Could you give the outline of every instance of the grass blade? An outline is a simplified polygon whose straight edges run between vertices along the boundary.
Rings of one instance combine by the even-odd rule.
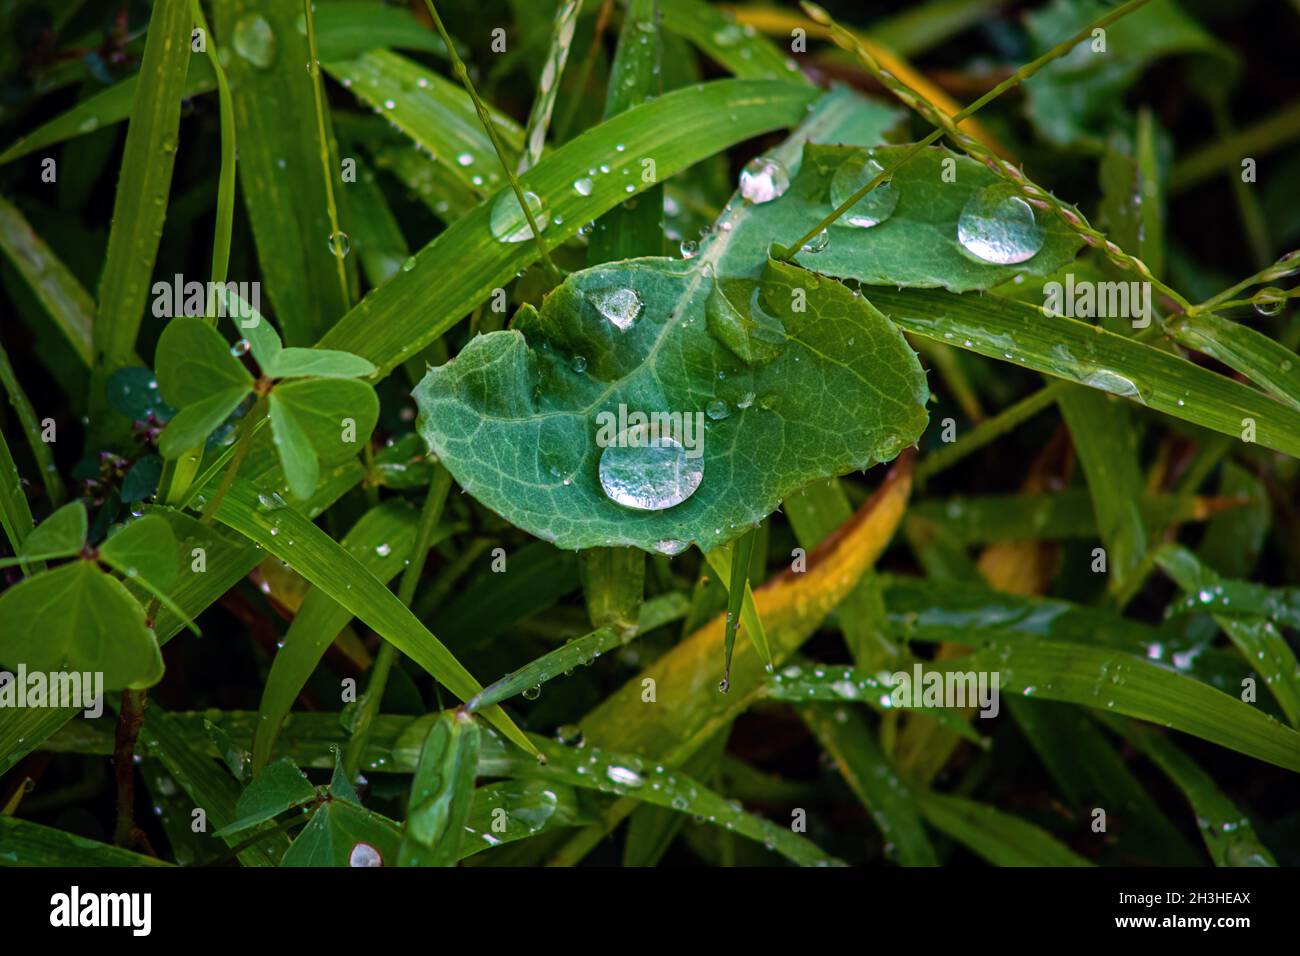
[[[1043,830],[1025,821],[984,804],[955,796],[929,793],[920,797],[921,809],[926,821],[995,866],[1091,866],[1089,862],[1068,849]]]

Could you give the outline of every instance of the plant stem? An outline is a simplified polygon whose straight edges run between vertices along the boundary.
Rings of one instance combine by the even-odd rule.
[[[114,756],[116,787],[117,813],[114,842],[119,846],[128,847],[136,845],[138,832],[134,822],[134,751],[144,717],[143,713],[147,691],[126,689],[122,692],[121,705],[116,726]]]
[[[950,118],[954,129],[962,122],[1008,90],[1028,79],[1049,63],[1067,53],[1079,43],[1091,36],[1093,30],[1101,29],[1146,4],[1150,0],[1129,0],[1121,6],[1096,19],[1072,36],[1033,61],[1018,70]],[[924,139],[914,145],[898,160],[869,181],[795,243],[785,247],[780,257],[789,261],[808,242],[837,220],[868,193],[882,183],[920,151],[940,139],[947,130],[939,126]],[[814,5],[805,3],[805,11],[815,19],[829,20],[825,13]]]
[[[251,444],[251,437],[257,425],[266,415],[267,401],[266,397],[260,397],[243,419],[233,456],[223,476],[221,484],[205,505],[199,519],[201,524],[210,525],[220,504],[232,486],[238,471],[243,462]]]
[[[553,262],[541,234],[541,230],[525,198],[524,192],[515,173],[511,168],[494,123],[468,75],[468,71],[442,21],[432,0],[424,0],[436,29],[446,46],[456,74],[472,99],[481,123],[487,133],[516,198],[530,228],[539,252],[539,257],[549,277],[557,284],[563,281],[563,275]]]
[[[444,466],[437,464],[435,469],[421,513],[414,541],[399,586],[398,597],[406,607],[410,606],[429,551],[433,533],[441,518],[450,488],[451,476]],[[369,740],[374,717],[378,714],[388,679],[392,668],[400,656],[391,643],[383,642],[376,656],[367,690],[360,704],[344,759],[344,767],[349,779],[355,779],[360,769]]]
[[[233,113],[233,104],[226,74],[220,60],[214,38],[205,19],[199,0],[190,0],[190,5],[195,21],[207,36],[206,49],[217,83],[219,100],[221,157],[212,257],[212,282],[224,284],[228,271],[233,225],[236,164],[236,137]],[[216,304],[210,300],[207,305],[207,318],[214,325],[216,320]]]
[[[337,250],[336,244],[341,233],[333,184],[333,172],[324,118],[322,87],[314,33],[313,0],[303,0],[306,31],[309,49],[309,72],[312,79],[320,157],[326,192],[327,207],[331,224],[330,247],[336,263],[336,270],[344,303],[350,302],[348,282],[342,256]]]

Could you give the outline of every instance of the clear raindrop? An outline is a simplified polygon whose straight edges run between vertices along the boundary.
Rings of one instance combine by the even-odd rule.
[[[845,212],[840,221],[848,225],[860,228],[871,228],[891,217],[899,201],[899,191],[890,180],[875,187]],[[883,166],[867,156],[854,156],[844,162],[837,170],[832,179],[830,190],[830,199],[833,206],[837,208],[852,197],[856,191],[883,172]]]
[[[260,69],[267,69],[274,63],[277,45],[275,35],[268,21],[259,14],[250,14],[240,19],[233,29],[231,41],[236,53]]]
[[[791,183],[787,168],[777,158],[762,155],[750,161],[742,170],[739,180],[740,191],[744,199],[752,203],[760,204],[772,201],[785,193]]]
[[[490,217],[490,232],[500,242],[521,242],[533,238],[532,228],[513,190],[507,190],[501,194],[493,206]],[[544,204],[538,196],[531,192],[524,192],[524,199],[540,230],[544,231],[549,223]]]
[[[1015,186],[1000,183],[980,189],[967,203],[958,220],[958,240],[965,250],[982,261],[1002,265],[1009,265],[1027,261],[1042,248],[1045,238],[1043,227],[1037,222],[1032,207],[1023,199]]]
[[[690,458],[681,443],[674,437],[653,432],[649,425],[636,425],[624,432],[617,443],[603,449],[599,465],[599,477],[603,491],[613,501],[627,508],[644,511],[657,511],[673,507],[688,499],[699,487],[703,474],[703,457]]]

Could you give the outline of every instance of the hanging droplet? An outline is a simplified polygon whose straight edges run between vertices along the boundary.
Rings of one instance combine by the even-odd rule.
[[[858,228],[871,228],[888,219],[893,213],[899,201],[899,191],[891,181],[886,181],[875,187],[845,212],[839,221]],[[883,166],[863,154],[850,158],[841,164],[832,178],[830,190],[830,199],[833,206],[837,208],[852,197],[857,191],[883,172]]]
[[[683,552],[689,547],[689,542],[680,540],[670,539],[663,539],[655,543],[654,547],[657,552],[669,556],[674,556]]]
[[[785,193],[790,184],[789,174],[785,166],[774,157],[762,156],[751,160],[742,170],[739,180],[740,191],[744,199],[752,203],[760,204],[772,201]]]
[[[1251,298],[1251,302],[1258,314],[1268,317],[1278,315],[1283,309],[1286,299],[1285,292],[1281,289],[1273,287],[1266,287],[1256,292]]]
[[[359,842],[352,847],[349,856],[349,867],[383,867],[382,856],[374,846],[365,842]]]
[[[236,53],[260,69],[267,69],[273,64],[276,52],[276,38],[268,21],[259,14],[252,14],[241,18],[236,24],[232,33],[231,42]]]
[[[350,251],[350,240],[348,234],[342,231],[332,233],[329,239],[329,247],[331,251],[336,257],[341,258],[345,257]]]
[[[823,229],[802,246],[802,251],[808,253],[818,253],[827,248],[830,238],[828,230]]]
[[[685,448],[674,437],[653,432],[649,425],[636,425],[624,432],[617,443],[603,449],[599,465],[599,476],[604,493],[616,503],[635,510],[654,511],[670,508],[688,499],[699,487],[703,474],[703,458],[689,457]]]
[[[625,331],[631,327],[642,311],[642,300],[634,289],[623,287],[595,290],[588,295],[589,300],[601,315],[621,331]]]
[[[982,261],[1002,265],[1016,264],[1032,258],[1043,246],[1045,235],[1042,225],[1037,222],[1032,208],[1014,185],[998,183],[981,189],[967,202],[958,219],[958,240],[965,250]]]
[[[689,259],[693,258],[699,254],[699,246],[698,242],[692,239],[683,239],[679,247],[681,255],[683,259]]]
[[[513,190],[507,190],[501,194],[493,206],[490,217],[490,231],[498,241],[511,243],[525,241],[533,238],[532,228]],[[537,195],[531,192],[524,192],[524,199],[540,230],[544,232],[549,222],[543,202]]]

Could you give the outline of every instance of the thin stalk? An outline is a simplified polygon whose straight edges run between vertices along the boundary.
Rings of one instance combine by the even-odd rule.
[[[251,437],[257,425],[267,414],[267,398],[264,396],[259,398],[243,420],[235,449],[218,488],[205,504],[199,520],[202,525],[210,525],[222,501],[230,489],[251,445]]]
[[[114,757],[117,811],[114,841],[118,846],[129,847],[138,843],[142,835],[134,823],[134,776],[134,752],[140,729],[143,724],[145,702],[147,691],[127,689],[122,692],[121,705],[115,734]]]
[[[1121,6],[1098,18],[1072,36],[1033,61],[1019,68],[1011,75],[950,118],[952,129],[1010,89],[1033,76],[1046,65],[1069,52],[1079,43],[1090,37],[1093,30],[1103,28],[1146,4],[1150,0],[1129,0]],[[791,259],[808,242],[837,220],[873,189],[885,181],[921,150],[933,144],[948,131],[939,126],[914,146],[898,160],[864,185],[800,239],[791,245],[778,250],[782,258]],[[804,9],[813,19],[828,25],[832,22],[824,11],[812,4],[804,3]],[[849,51],[859,53],[858,48]]]
[[[63,504],[67,497],[66,490],[53,458],[50,445],[42,439],[42,430],[33,406],[18,380],[4,348],[0,344],[0,381],[16,414],[38,469],[50,503],[55,509]]]
[[[540,76],[536,95],[525,130],[524,147],[516,171],[521,176],[540,161],[551,117],[572,43],[577,17],[582,5],[581,0],[563,0],[557,6],[552,29],[552,42]]]
[[[561,143],[567,141],[568,134],[586,89],[595,60],[600,50],[606,28],[614,5],[613,0],[604,0],[598,12],[592,39],[585,56],[577,72],[574,88],[577,92],[570,99],[564,113],[554,128],[556,142]]]
[[[330,247],[336,263],[336,270],[344,303],[350,302],[348,282],[342,255],[338,252],[337,243],[341,234],[333,183],[333,174],[325,125],[322,83],[314,33],[313,5],[312,0],[303,0],[306,30],[309,49],[309,72],[312,79],[320,157],[325,182],[327,206],[331,226]],[[444,36],[450,47],[450,39]]]
[[[216,79],[218,89],[221,156],[212,257],[212,282],[225,283],[228,271],[233,225],[236,166],[236,136],[233,112],[233,103],[225,71],[220,61],[214,37],[204,17],[199,0],[190,0],[190,6],[195,20],[207,37],[206,48]],[[208,301],[207,318],[214,325],[216,318],[216,302]]]
[[[437,31],[447,47],[456,75],[471,97],[480,120],[492,143],[500,163],[532,232],[532,236],[537,245],[539,257],[548,276],[557,284],[563,281],[563,275],[552,260],[538,224],[526,200],[524,192],[515,173],[510,166],[498,133],[484,104],[480,98],[468,74],[467,69],[441,19],[432,0],[425,0],[426,6]]]
[[[1054,403],[1068,386],[1065,382],[1053,382],[1017,402],[973,429],[964,438],[928,455],[917,465],[914,475],[915,484],[918,489],[930,478],[945,470],[1019,425]]]
[[[406,607],[410,607],[430,549],[433,533],[442,516],[451,484],[451,476],[444,466],[437,464],[435,469],[421,513],[416,534],[398,590],[398,597]],[[360,769],[369,740],[374,718],[378,713],[389,676],[400,655],[390,643],[384,642],[377,653],[366,693],[360,704],[344,759],[344,766],[349,778],[355,778]]]

